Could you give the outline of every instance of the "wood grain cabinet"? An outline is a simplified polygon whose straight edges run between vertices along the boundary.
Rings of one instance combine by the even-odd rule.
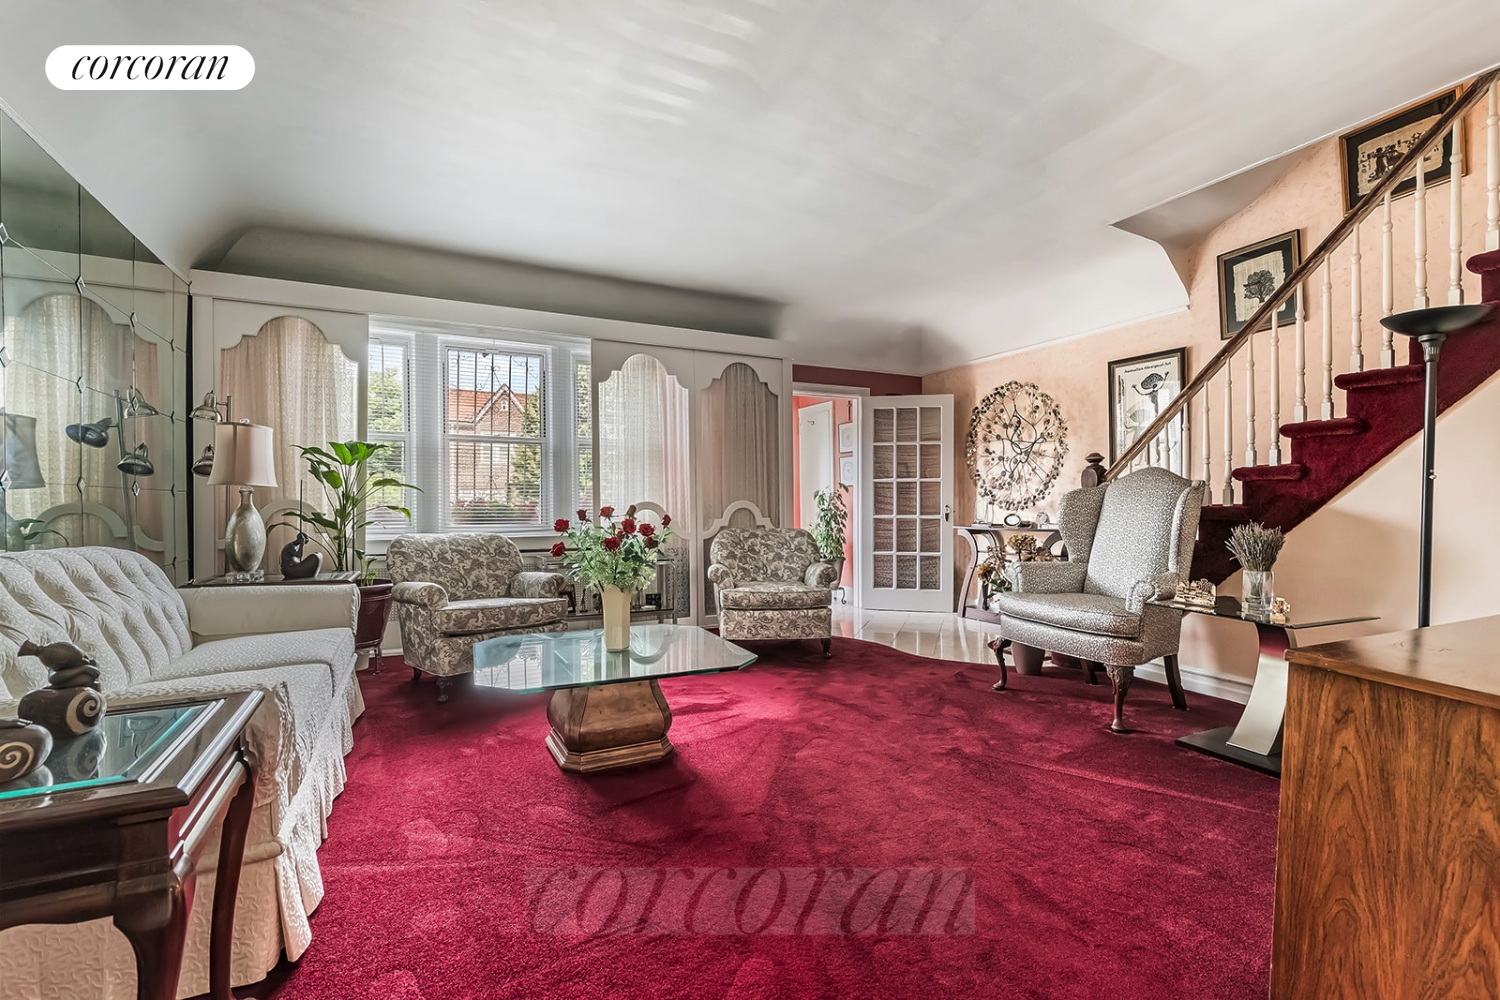
[[[1272,964],[1273,1000],[1460,1000],[1500,998],[1500,616],[1310,647],[1291,651],[1284,746]]]

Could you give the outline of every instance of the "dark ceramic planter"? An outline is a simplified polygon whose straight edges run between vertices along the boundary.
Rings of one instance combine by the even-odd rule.
[[[370,652],[373,671],[378,673],[380,669],[380,647],[387,627],[392,605],[393,582],[387,578],[377,578],[374,582],[360,586],[360,603],[355,634],[356,651]]]

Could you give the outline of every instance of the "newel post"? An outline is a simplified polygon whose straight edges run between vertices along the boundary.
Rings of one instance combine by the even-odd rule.
[[[1085,457],[1087,465],[1081,474],[1081,486],[1085,488],[1098,486],[1103,483],[1106,470],[1102,464],[1104,456],[1094,451]]]
[[[1467,266],[1470,271],[1481,276],[1481,301],[1487,303],[1500,302],[1500,250],[1492,250],[1475,255],[1468,260]]]

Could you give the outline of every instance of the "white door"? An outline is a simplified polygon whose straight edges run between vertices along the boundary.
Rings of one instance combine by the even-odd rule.
[[[865,550],[855,566],[865,610],[952,611],[954,536],[952,514],[954,471],[953,395],[935,395],[870,397],[860,423],[862,468],[865,478],[859,501],[860,534]]]
[[[799,527],[808,528],[815,522],[817,513],[814,495],[819,490],[832,490],[834,479],[834,452],[833,403],[828,401],[797,410],[799,461]]]

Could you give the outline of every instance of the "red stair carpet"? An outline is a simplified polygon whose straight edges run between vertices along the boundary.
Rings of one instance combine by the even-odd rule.
[[[1421,347],[1413,340],[1397,336],[1395,349],[1406,352],[1406,363],[1388,369],[1376,368],[1367,354],[1367,371],[1337,375],[1333,381],[1343,391],[1342,418],[1286,423],[1279,432],[1290,441],[1289,460],[1284,465],[1235,468],[1240,504],[1205,506],[1191,574],[1220,584],[1239,568],[1224,546],[1234,526],[1252,520],[1290,531],[1336,497],[1422,429],[1425,372]],[[1449,338],[1439,357],[1439,411],[1445,411],[1500,371],[1500,312]],[[1470,258],[1468,269],[1481,275],[1483,302],[1500,302],[1500,251],[1489,251]],[[1211,489],[1211,499],[1222,494]]]
[[[996,997],[1134,1000],[1258,1000],[1267,994],[1278,782],[1175,747],[1175,736],[1232,721],[1239,707],[1193,695],[1189,714],[1173,712],[1164,687],[1138,681],[1129,705],[1130,736],[1108,734],[1108,686],[1088,687],[1076,670],[1013,678],[1010,692],[992,693],[993,669],[908,655],[874,644],[839,638],[831,662],[812,643],[764,647],[760,662],[741,672],[663,681],[674,715],[675,758],[633,771],[583,778],[560,773],[543,749],[545,698],[463,689],[444,707],[394,659],[380,676],[360,675],[368,703],[321,858],[328,895],[313,918],[314,944],[279,987],[252,993],[282,1000],[580,1000]],[[811,869],[837,881],[846,869],[958,873],[947,920],[878,926],[879,913],[819,927],[764,915],[791,877],[794,895]],[[674,872],[717,872],[721,888],[766,868],[747,913],[714,911],[710,892],[688,928],[679,923],[688,881],[672,887]],[[569,868],[606,870],[585,907],[539,918],[536,885]],[[619,918],[657,881],[668,886],[646,934]],[[891,888],[894,872],[864,902]]]

